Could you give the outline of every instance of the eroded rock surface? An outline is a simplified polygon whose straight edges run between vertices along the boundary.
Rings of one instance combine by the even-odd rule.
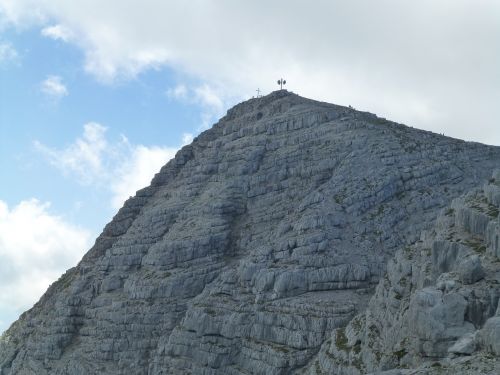
[[[314,373],[360,373],[419,363],[420,356],[447,357],[450,347],[488,324],[497,333],[498,322],[493,319],[498,299],[498,288],[491,283],[493,269],[485,256],[499,256],[498,224],[494,219],[500,199],[498,188],[490,184],[479,194],[477,211],[457,199],[451,214],[442,216],[439,222],[444,229],[453,222],[458,231],[421,239],[421,231],[431,229],[439,212],[455,198],[486,180],[500,163],[500,148],[461,141],[400,125],[354,109],[312,101],[282,90],[235,106],[216,124],[185,147],[157,174],[150,185],[126,202],[81,262],[55,282],[36,305],[20,317],[2,337],[0,344],[0,374],[287,374],[296,371]],[[489,353],[497,353],[496,333],[477,334],[477,343]],[[415,339],[409,352],[403,337],[403,328]],[[463,342],[454,352],[476,350]],[[458,242],[454,236],[472,233]],[[380,283],[365,315],[366,305]]]
[[[500,186],[499,172],[495,172],[494,177],[480,189],[476,189],[454,200],[449,208],[442,211],[433,229],[422,234],[421,239],[414,244],[398,250],[393,259],[389,261],[386,274],[379,284],[367,310],[353,319],[346,328],[336,329],[314,359],[297,373],[318,374],[324,373],[345,374],[496,374],[500,373],[500,260],[498,253]]]

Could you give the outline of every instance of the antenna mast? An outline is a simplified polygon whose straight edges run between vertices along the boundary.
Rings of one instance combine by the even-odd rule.
[[[283,90],[283,85],[287,84],[286,83],[286,79],[285,81],[283,78],[280,78],[277,82],[279,86],[280,84],[280,90]]]

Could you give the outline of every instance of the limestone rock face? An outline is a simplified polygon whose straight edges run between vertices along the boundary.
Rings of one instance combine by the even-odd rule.
[[[464,354],[469,355],[473,353],[477,348],[477,342],[476,338],[477,332],[471,333],[465,335],[455,342],[447,351],[454,354]]]
[[[0,341],[0,374],[270,374],[313,373],[356,374],[422,365],[422,358],[443,358],[479,350],[480,366],[494,366],[498,345],[497,334],[482,327],[497,327],[495,317],[500,291],[491,280],[498,277],[491,259],[498,256],[500,189],[494,182],[466,196],[461,195],[486,181],[500,164],[500,148],[461,141],[397,124],[354,109],[309,100],[283,90],[236,105],[216,124],[178,152],[175,158],[162,168],[150,184],[125,203],[78,265],[71,269],[49,288],[41,300],[6,331]],[[455,361],[449,366],[463,366]]]
[[[498,236],[493,235],[498,227],[500,203],[491,192],[496,191],[500,181],[494,177],[481,188],[475,189],[453,201],[450,208],[442,210],[433,229],[423,232],[419,241],[397,251],[394,258],[389,261],[386,274],[378,285],[366,311],[355,317],[346,327],[335,330],[331,339],[325,342],[317,355],[302,372],[312,374],[331,371],[336,374],[363,374],[369,372],[387,374],[397,373],[406,374],[500,374],[500,259],[497,255]],[[344,344],[336,338],[345,334],[349,339]]]
[[[480,335],[480,342],[484,347],[488,351],[496,356],[500,356],[500,314],[499,316],[495,316],[487,320],[484,326],[479,333]]]

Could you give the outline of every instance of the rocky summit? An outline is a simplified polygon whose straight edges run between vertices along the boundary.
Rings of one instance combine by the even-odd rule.
[[[33,308],[25,313],[0,337],[0,374],[10,374],[353,374],[500,374],[500,219],[500,148],[455,139],[398,124],[352,108],[314,101],[283,90],[236,105],[217,124],[197,137],[160,170],[149,185],[126,202],[79,263],[53,284]]]

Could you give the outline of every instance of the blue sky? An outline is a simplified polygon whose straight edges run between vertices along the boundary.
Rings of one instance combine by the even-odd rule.
[[[35,145],[36,141],[52,149],[59,150],[65,148],[81,136],[85,124],[95,122],[107,128],[105,135],[109,142],[119,142],[122,136],[127,137],[134,145],[157,146],[177,148],[181,145],[183,134],[196,134],[203,126],[202,121],[203,109],[197,104],[181,103],[168,97],[167,90],[177,85],[178,78],[175,73],[166,68],[144,72],[130,80],[103,84],[90,77],[81,67],[82,53],[70,44],[41,36],[39,29],[20,33],[12,31],[4,33],[3,39],[16,46],[18,56],[9,61],[5,61],[0,71],[2,86],[1,139],[0,155],[1,167],[0,172],[2,181],[10,181],[0,189],[4,201],[11,206],[28,197],[36,196],[39,200],[52,202],[52,208],[58,212],[71,212],[78,205],[78,222],[97,233],[115,211],[113,206],[103,207],[102,202],[109,199],[107,189],[94,184],[80,183],[69,174],[55,168]],[[64,93],[44,92],[43,84],[51,77],[57,77],[57,81],[64,89]]]
[[[258,0],[250,2],[220,1],[95,0],[0,0],[0,195],[0,331],[4,330],[20,313],[34,304],[50,283],[79,260],[128,195],[148,184],[155,172],[198,133],[211,126],[231,105],[251,97],[259,87],[264,94],[277,89],[276,79],[286,77],[288,89],[304,96],[366,110],[399,122],[459,138],[500,145],[500,69],[500,3],[494,0],[392,1],[340,1]]]

